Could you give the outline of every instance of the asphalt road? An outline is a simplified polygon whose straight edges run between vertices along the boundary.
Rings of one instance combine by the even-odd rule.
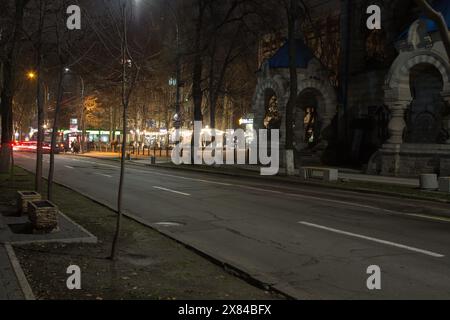
[[[236,268],[269,285],[298,299],[450,299],[450,219],[443,218],[449,207],[444,204],[401,199],[300,185],[296,186],[232,177],[128,165],[124,197],[126,212],[134,215],[174,238]],[[119,164],[111,161],[61,155],[56,157],[55,180],[114,208],[119,175]],[[367,285],[367,268],[373,264],[381,268],[381,290],[368,290]],[[35,163],[33,154],[17,154],[15,163],[33,172]],[[48,157],[44,166],[48,168]],[[428,214],[436,216],[427,219]]]

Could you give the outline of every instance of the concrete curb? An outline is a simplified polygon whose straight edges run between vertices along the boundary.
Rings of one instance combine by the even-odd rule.
[[[276,288],[276,285],[271,284],[261,280],[253,276],[248,272],[230,263],[224,261],[217,258],[212,254],[185,243],[179,240],[174,237],[169,233],[156,228],[150,223],[147,222],[143,219],[133,214],[124,211],[124,215],[130,219],[136,222],[157,232],[163,236],[170,239],[201,256],[211,262],[218,266],[223,268],[227,272],[237,277],[254,286],[263,290],[279,294],[290,300],[296,300],[299,299],[287,293]]]
[[[94,244],[98,243],[97,237],[87,230],[82,226],[74,221],[62,212],[59,212],[60,215],[73,224],[83,232],[87,234],[87,237],[68,238],[62,239],[54,238],[56,239],[39,240],[35,240],[13,241],[8,241],[7,244],[16,245],[42,244],[54,243],[63,244]]]
[[[256,180],[272,182],[280,182],[292,185],[299,185],[316,187],[329,189],[332,190],[337,190],[367,194],[371,194],[394,197],[405,199],[425,201],[441,203],[450,203],[450,200],[440,199],[434,199],[401,193],[390,192],[363,188],[344,188],[337,185],[325,184],[319,182],[307,181],[297,181],[290,179],[286,179],[282,177],[269,178],[261,176],[228,172],[211,170],[200,169],[195,167],[189,168],[172,166],[170,167],[162,165],[149,165],[135,164],[135,165],[153,168],[158,168],[170,170],[177,170],[189,172],[195,172],[213,174],[235,177],[251,178]],[[391,186],[395,184],[385,184],[378,182],[374,184]],[[370,184],[374,182],[366,181]]]
[[[19,261],[16,256],[13,248],[11,244],[4,244],[6,250],[17,279],[25,299],[28,300],[36,300],[30,285],[22,269]]]
[[[61,215],[70,222],[77,226],[81,230],[89,236],[89,238],[78,238],[81,239],[87,239],[82,243],[89,243],[94,244],[98,243],[98,238],[89,231],[69,217],[65,214],[61,212],[60,213]],[[74,242],[70,242],[68,243],[72,243]]]

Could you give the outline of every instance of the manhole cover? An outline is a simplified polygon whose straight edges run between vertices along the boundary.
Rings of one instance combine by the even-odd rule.
[[[154,224],[157,226],[164,227],[179,227],[184,226],[183,224],[176,222],[159,222]]]

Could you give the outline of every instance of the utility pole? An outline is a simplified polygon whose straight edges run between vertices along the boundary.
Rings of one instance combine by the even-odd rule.
[[[87,150],[85,143],[86,129],[86,124],[85,126],[86,118],[84,100],[85,88],[84,79],[79,75],[81,86],[81,111],[82,133],[81,144],[80,142],[81,148],[81,153],[85,153]]]
[[[79,74],[72,72],[70,68],[66,67],[65,70],[64,70],[66,74],[69,73],[75,74],[80,79],[81,91],[81,113],[80,118],[82,135],[80,143],[80,152],[83,153],[85,152],[85,135],[86,129],[85,124],[86,118],[84,102],[85,90],[85,83],[83,77]]]
[[[180,97],[181,77],[181,66],[180,45],[180,39],[178,22],[177,21],[176,34],[176,114],[180,115],[181,109]]]
[[[180,28],[178,16],[175,9],[169,1],[168,6],[174,19],[176,30],[176,88],[176,103],[175,107],[176,111],[176,115],[178,118],[175,122],[175,129],[180,129],[181,123],[181,88],[182,84],[181,77],[181,58],[180,35]]]

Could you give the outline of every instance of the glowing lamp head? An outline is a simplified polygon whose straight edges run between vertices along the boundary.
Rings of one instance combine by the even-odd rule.
[[[35,79],[37,75],[36,74],[35,72],[31,71],[27,73],[27,75],[28,79],[33,80]]]

